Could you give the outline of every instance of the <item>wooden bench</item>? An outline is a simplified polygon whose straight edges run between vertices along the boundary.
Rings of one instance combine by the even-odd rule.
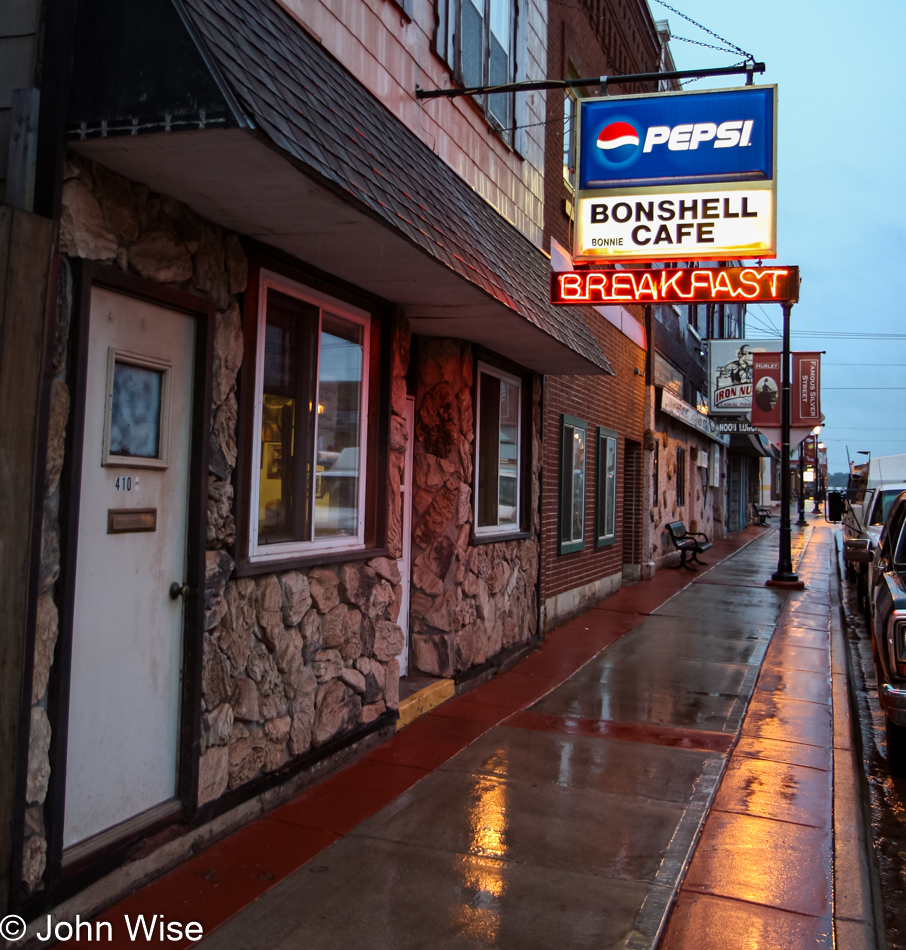
[[[757,504],[753,504],[754,515],[757,520],[759,525],[766,526],[768,525],[768,519],[773,517],[773,512],[766,507]]]
[[[680,562],[671,569],[685,568],[689,570],[696,570],[687,561],[687,557],[691,554],[691,561],[700,564],[706,563],[699,560],[697,555],[710,549],[713,545],[703,533],[689,532],[683,522],[675,522],[667,525],[667,529],[674,545],[681,554]]]

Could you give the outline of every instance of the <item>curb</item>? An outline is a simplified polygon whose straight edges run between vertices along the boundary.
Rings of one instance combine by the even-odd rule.
[[[883,924],[884,916],[880,874],[871,834],[871,814],[867,780],[862,767],[864,752],[861,730],[855,726],[859,718],[851,657],[845,633],[847,625],[842,602],[842,577],[839,533],[834,531],[834,577],[837,583],[831,586],[831,628],[834,752],[833,812],[834,824],[834,917],[835,945],[842,950],[884,950],[886,943]]]

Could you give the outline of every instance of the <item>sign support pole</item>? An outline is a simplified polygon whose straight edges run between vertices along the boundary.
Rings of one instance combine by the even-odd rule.
[[[802,589],[804,585],[793,570],[791,551],[791,520],[790,516],[791,486],[790,434],[791,426],[791,379],[790,322],[792,303],[786,302],[782,304],[783,316],[783,345],[781,371],[782,442],[781,449],[781,505],[779,534],[780,538],[778,562],[777,570],[767,582],[767,586],[787,587]]]
[[[798,519],[796,523],[797,526],[807,526],[808,523],[805,517],[805,483],[804,479],[805,467],[805,452],[804,447],[811,437],[809,436],[799,444],[799,478]]]

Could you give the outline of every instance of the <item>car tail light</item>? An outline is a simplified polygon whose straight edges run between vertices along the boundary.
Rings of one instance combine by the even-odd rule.
[[[906,611],[893,611],[890,619],[889,632],[889,641],[892,648],[898,664],[906,664]]]

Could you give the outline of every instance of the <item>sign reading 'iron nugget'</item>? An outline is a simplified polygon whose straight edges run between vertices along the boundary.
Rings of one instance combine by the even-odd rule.
[[[784,267],[686,268],[669,268],[654,270],[588,270],[551,273],[551,302],[555,304],[661,303],[758,302],[794,302],[798,300],[799,286],[798,266]]]

